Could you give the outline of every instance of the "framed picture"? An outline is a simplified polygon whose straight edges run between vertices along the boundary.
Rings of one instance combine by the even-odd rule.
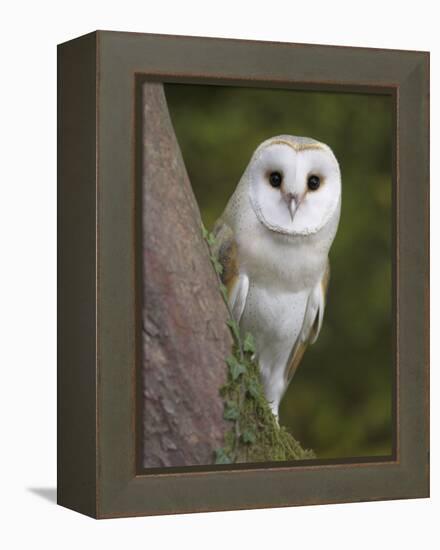
[[[97,518],[421,497],[429,496],[429,53],[97,31],[58,46],[58,209],[59,215],[58,504]]]

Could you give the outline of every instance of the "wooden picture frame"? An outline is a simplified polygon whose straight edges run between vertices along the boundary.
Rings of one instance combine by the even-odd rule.
[[[421,52],[309,45],[98,31],[58,46],[58,222],[59,234],[58,257],[58,504],[96,518],[101,518],[422,497],[429,497],[429,53]],[[155,82],[214,83],[291,89],[385,93],[393,96],[395,108],[394,209],[394,253],[395,419],[395,446],[392,458],[229,466],[150,472],[139,472],[136,439],[139,346],[137,336],[139,313],[137,254],[139,227],[136,108],[140,82],[147,78]]]

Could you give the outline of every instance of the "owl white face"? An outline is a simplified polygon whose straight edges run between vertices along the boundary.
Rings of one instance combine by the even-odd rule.
[[[262,224],[272,231],[290,235],[307,235],[315,233],[321,229],[338,209],[341,195],[341,181],[339,165],[332,151],[327,145],[310,140],[288,136],[273,138],[263,143],[255,152],[247,169],[250,199],[255,213]]]

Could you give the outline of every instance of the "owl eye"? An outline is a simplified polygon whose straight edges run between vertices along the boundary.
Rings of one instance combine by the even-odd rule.
[[[272,172],[269,177],[269,181],[271,185],[272,186],[276,188],[280,187],[282,182],[282,175],[278,172],[274,171],[276,172]]]
[[[317,190],[320,186],[320,179],[319,177],[315,175],[310,175],[312,176],[309,176],[307,183],[309,189],[313,191]]]

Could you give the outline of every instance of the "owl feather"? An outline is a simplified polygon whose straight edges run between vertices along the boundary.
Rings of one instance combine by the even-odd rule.
[[[322,325],[329,278],[329,266],[328,253],[338,227],[341,201],[341,187],[339,165],[329,146],[312,139],[283,135],[265,141],[256,149],[237,187],[213,231],[216,243],[213,251],[222,266],[222,282],[227,287],[229,303],[234,317],[243,333],[250,332],[255,340],[257,359],[266,396],[274,414],[278,415],[279,404],[308,346],[316,341]]]

